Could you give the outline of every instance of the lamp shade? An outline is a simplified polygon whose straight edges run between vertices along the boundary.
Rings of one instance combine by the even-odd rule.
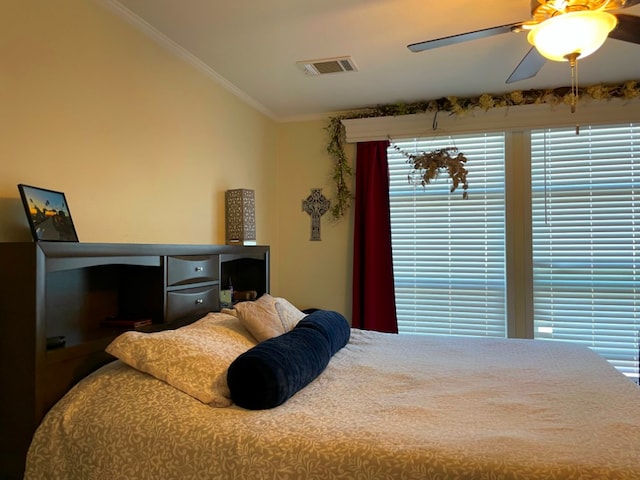
[[[225,222],[226,226],[225,230],[226,244],[239,245],[256,245],[255,199],[255,194],[253,190],[243,189],[225,191]]]
[[[550,60],[559,61],[567,61],[567,55],[578,53],[581,59],[591,54],[601,47],[610,32],[617,24],[617,18],[608,12],[586,10],[566,13],[546,20],[535,26],[528,34],[528,42],[535,46],[539,53]]]

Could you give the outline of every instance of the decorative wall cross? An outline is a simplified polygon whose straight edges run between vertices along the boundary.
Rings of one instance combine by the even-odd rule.
[[[311,216],[311,241],[320,241],[321,239],[320,235],[321,217],[323,215],[330,209],[330,201],[322,195],[322,189],[311,189],[311,194],[302,203],[302,210]]]

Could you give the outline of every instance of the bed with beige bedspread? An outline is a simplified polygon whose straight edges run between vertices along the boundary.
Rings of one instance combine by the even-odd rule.
[[[528,340],[398,336],[352,329],[348,344],[334,355],[323,373],[279,407],[262,410],[247,410],[234,405],[200,400],[167,382],[117,360],[82,380],[50,411],[36,433],[28,455],[26,479],[506,479],[640,479],[640,388],[587,348],[566,343]],[[209,328],[223,322],[234,335],[250,339],[235,317],[219,314],[207,317]],[[224,371],[236,353],[231,351],[221,367]],[[173,378],[185,374],[175,370]]]

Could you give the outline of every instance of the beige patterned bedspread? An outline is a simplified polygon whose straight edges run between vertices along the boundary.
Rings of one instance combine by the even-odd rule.
[[[640,479],[640,388],[587,348],[544,341],[411,337],[353,330],[350,343],[335,355],[324,373],[283,405],[268,411],[246,411],[236,407],[212,408],[162,382],[116,361],[81,382],[52,409],[36,434],[28,456],[26,479],[475,479]]]

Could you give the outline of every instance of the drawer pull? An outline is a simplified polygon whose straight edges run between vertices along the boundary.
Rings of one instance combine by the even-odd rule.
[[[201,266],[197,266],[196,268],[195,266],[195,271],[198,272],[202,272],[204,269],[205,268]]]
[[[198,298],[195,303],[198,304],[203,304],[204,300],[202,298]]]

